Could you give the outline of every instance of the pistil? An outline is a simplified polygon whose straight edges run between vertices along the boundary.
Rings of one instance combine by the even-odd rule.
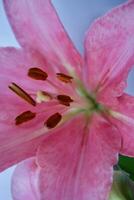
[[[37,103],[48,102],[53,99],[53,96],[49,93],[45,91],[38,91],[37,94],[36,101]]]

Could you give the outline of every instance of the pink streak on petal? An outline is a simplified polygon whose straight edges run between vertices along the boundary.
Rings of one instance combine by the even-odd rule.
[[[40,195],[38,187],[38,178],[40,170],[35,163],[35,159],[33,158],[29,158],[31,159],[26,160],[19,164],[18,165],[15,170],[12,179],[12,185],[11,189],[12,191],[13,200],[25,200],[23,199],[30,200],[35,200],[40,199]]]
[[[95,90],[97,86],[99,90],[103,93],[107,88],[107,94],[112,93],[113,96],[119,96],[122,92],[125,86],[125,82],[129,71],[134,63],[134,22],[133,24],[134,18],[134,1],[128,1],[128,2],[114,9],[98,19],[94,22],[87,33],[85,43],[86,65],[87,65],[89,77],[88,77],[88,82],[92,90]]]
[[[64,29],[56,13],[54,8],[49,0],[37,0],[39,1],[31,0],[29,1],[25,0],[21,1],[9,0],[4,0],[5,9],[9,20],[16,36],[21,45],[25,48],[36,49],[46,57],[49,62],[56,66],[70,65],[79,71],[80,71],[81,59],[80,55],[75,48]]]
[[[84,131],[85,124],[82,118],[75,119],[66,126],[63,130],[59,131],[45,140],[40,147],[38,153],[38,162],[41,167],[43,167],[42,172],[40,175],[40,190],[42,199],[53,200],[53,199],[58,200],[90,200],[88,199],[97,200],[107,200],[109,191],[111,187],[112,180],[113,166],[117,161],[117,153],[120,147],[120,136],[114,127],[111,128],[111,125],[103,119],[98,119],[95,117],[90,128]]]
[[[129,121],[125,123],[125,120],[124,122],[119,120],[117,120],[113,122],[117,125],[122,137],[122,148],[120,152],[122,154],[129,156],[134,156],[134,123],[129,123]],[[134,97],[133,97],[129,95],[124,93],[121,97],[118,98],[119,102],[118,109],[116,110],[121,113],[125,115],[123,116],[127,116],[130,117],[134,122]]]

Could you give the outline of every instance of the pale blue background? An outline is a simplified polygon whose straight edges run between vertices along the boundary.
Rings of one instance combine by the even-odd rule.
[[[83,50],[82,43],[84,36],[84,34],[87,29],[89,24],[96,18],[104,13],[111,8],[121,3],[125,2],[125,0],[53,0],[53,2],[65,26],[71,37],[78,49],[82,52]],[[7,21],[3,8],[2,4],[2,0],[0,0],[0,46],[19,46],[15,38]],[[10,192],[10,180],[13,169],[14,168],[11,168],[7,170],[0,174],[0,200],[12,200]],[[134,82],[132,77],[134,77],[134,73],[133,71],[129,77],[129,85],[128,92],[134,93],[133,92],[133,88]],[[129,86],[132,85],[132,87]]]

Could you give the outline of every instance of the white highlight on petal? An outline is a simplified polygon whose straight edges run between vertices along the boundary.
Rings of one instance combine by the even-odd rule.
[[[134,126],[134,119],[130,117],[128,117],[128,116],[118,112],[111,110],[110,109],[109,114],[110,114],[115,118],[123,122]]]

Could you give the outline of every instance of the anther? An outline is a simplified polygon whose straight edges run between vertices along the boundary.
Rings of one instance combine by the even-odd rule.
[[[34,117],[35,119],[36,113],[34,113],[30,111],[26,111],[20,114],[20,115],[15,118],[15,124],[18,125],[19,125],[25,122],[32,120]]]
[[[52,98],[52,96],[48,93],[44,91],[38,91],[37,93],[36,102],[38,103],[45,102],[49,102]]]
[[[69,97],[71,96],[63,95],[58,95],[57,98],[61,104],[68,106],[70,106],[70,103],[74,101]]]
[[[15,83],[11,83],[13,84],[9,85],[9,89],[10,89],[20,97],[26,101],[30,104],[34,106],[36,106],[36,103],[34,99],[26,92],[20,87],[16,84]]]
[[[42,70],[43,69],[37,68],[30,68],[28,72],[28,76],[36,80],[43,80],[43,81],[47,79],[48,76],[47,73]]]
[[[63,82],[67,83],[71,83],[73,78],[73,77],[70,76],[62,73],[56,73],[58,79]]]
[[[50,129],[56,127],[56,125],[60,122],[62,118],[61,114],[57,112],[58,113],[56,113],[49,117],[45,123],[44,123],[47,127],[48,128]]]

